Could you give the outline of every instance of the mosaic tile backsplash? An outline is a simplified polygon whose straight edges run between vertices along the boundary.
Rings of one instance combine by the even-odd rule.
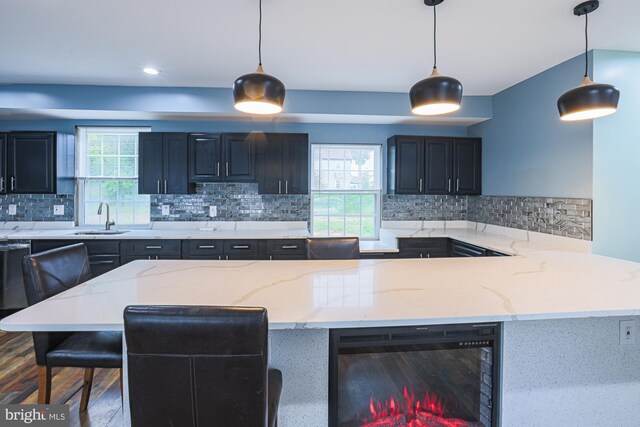
[[[10,194],[8,195],[0,195],[0,221],[74,221],[74,195],[30,194]],[[53,215],[54,205],[64,205],[64,215]],[[16,205],[16,215],[9,215],[9,205]]]
[[[559,198],[528,197],[479,196],[469,197],[467,220],[472,221],[562,236],[588,240],[592,240],[592,199]]]
[[[186,195],[151,195],[151,221],[205,221],[209,220],[220,221],[310,221],[310,197],[306,195],[258,195],[258,183],[207,183],[197,185],[196,194]],[[162,204],[167,204],[171,206],[171,213],[168,217],[162,215]],[[217,206],[217,217],[209,218],[209,206]]]
[[[468,196],[452,196],[444,195],[440,196],[432,195],[383,195],[382,204],[382,221],[420,221],[425,220],[429,221],[446,220],[466,220],[467,216],[468,202]]]

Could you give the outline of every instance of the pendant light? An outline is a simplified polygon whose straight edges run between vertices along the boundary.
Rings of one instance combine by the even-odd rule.
[[[585,70],[583,82],[577,87],[566,92],[558,99],[557,104],[561,119],[564,121],[575,121],[593,119],[613,114],[617,109],[620,93],[615,86],[608,84],[595,83],[591,81],[588,75],[588,14],[596,10],[599,6],[599,0],[590,0],[580,4],[574,8],[574,15],[579,16],[585,15]]]
[[[442,3],[445,0],[424,0],[425,5],[433,7],[434,29],[433,41],[434,45],[434,61],[433,70],[431,76],[415,84],[411,89],[409,94],[413,113],[417,115],[423,115],[427,116],[444,114],[456,111],[460,108],[462,97],[463,88],[461,82],[454,78],[440,75],[437,70],[436,39],[437,32],[436,29],[436,6]]]
[[[280,80],[264,72],[262,65],[262,56],[261,52],[262,38],[262,0],[259,0],[259,42],[258,46],[259,60],[259,64],[255,72],[243,75],[236,79],[233,86],[234,105],[237,110],[250,114],[267,115],[281,113],[285,96],[285,86]]]

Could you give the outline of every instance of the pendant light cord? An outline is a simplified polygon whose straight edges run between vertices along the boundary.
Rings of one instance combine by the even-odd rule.
[[[262,0],[259,0],[259,65],[262,66],[262,57],[261,53],[262,37]]]
[[[585,70],[584,77],[588,77],[588,67],[589,63],[588,54],[588,14],[585,14]]]
[[[437,21],[436,14],[436,7],[434,4],[433,9],[433,13],[434,25],[433,23],[434,31],[433,39],[434,47],[434,51],[433,49],[434,55],[434,62],[433,69],[435,70],[437,67],[437,48],[436,39],[437,35],[436,26]]]

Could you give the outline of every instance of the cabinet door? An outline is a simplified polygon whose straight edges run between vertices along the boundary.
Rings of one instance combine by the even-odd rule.
[[[7,147],[8,155],[7,167],[8,171],[8,191],[12,193],[33,194],[39,194],[56,193],[56,134],[45,132],[15,132],[9,134]]]
[[[454,190],[456,194],[467,195],[474,195],[481,194],[481,140],[477,139],[458,139],[453,142]]]
[[[448,194],[452,192],[453,188],[452,163],[451,159],[452,151],[451,140],[436,138],[427,138],[425,144],[425,194]]]
[[[188,142],[189,168],[189,182],[217,182],[221,180],[222,164],[220,134],[190,134]]]
[[[225,175],[224,180],[228,182],[256,182],[256,157],[255,142],[256,136],[249,134],[225,134],[223,138],[223,148],[225,163]]]
[[[7,171],[6,167],[7,161],[7,134],[0,134],[0,194],[7,194]]]
[[[139,174],[138,178],[139,188],[139,194],[161,194],[164,188],[163,165],[163,134],[156,132],[144,132],[139,134]]]
[[[285,190],[285,185],[283,177],[283,161],[284,157],[283,146],[283,137],[279,134],[264,134],[255,137],[255,141],[257,148],[257,159],[259,190],[259,194],[284,194]]]
[[[418,137],[396,137],[395,143],[396,147],[396,194],[424,194],[424,142],[422,138]]]
[[[188,135],[185,133],[165,133],[163,136],[163,180],[161,192],[165,194],[185,194],[189,193],[188,176],[188,154],[187,139]]]
[[[283,152],[284,156],[283,161],[283,193],[288,194],[309,194],[309,150],[308,135],[304,134],[283,134]]]

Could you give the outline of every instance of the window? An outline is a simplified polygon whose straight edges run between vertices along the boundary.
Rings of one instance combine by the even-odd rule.
[[[381,178],[381,145],[330,145],[312,144],[312,232],[314,236],[358,236],[362,239],[378,239],[380,216]]]
[[[97,210],[100,202],[107,202],[110,206],[110,215],[117,225],[141,225],[150,223],[150,195],[138,195],[138,132],[150,131],[150,128],[119,128],[77,127],[77,157],[76,172],[78,188],[77,199],[79,225],[102,225],[106,220],[106,211],[103,210],[103,216],[97,215]]]

